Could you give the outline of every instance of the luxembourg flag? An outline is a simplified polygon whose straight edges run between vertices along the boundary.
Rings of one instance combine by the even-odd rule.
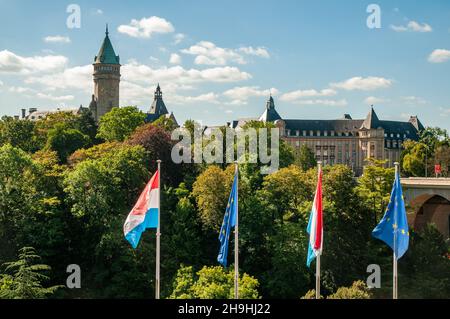
[[[135,250],[142,234],[147,228],[158,228],[159,206],[159,170],[153,176],[141,194],[137,202],[129,214],[123,227],[125,237],[130,243]]]
[[[318,175],[318,181],[315,195],[312,209],[307,229],[308,234],[310,235],[309,242],[307,261],[307,265],[309,268],[313,259],[318,256],[322,255],[323,237],[323,222],[322,199],[322,171],[320,167]]]

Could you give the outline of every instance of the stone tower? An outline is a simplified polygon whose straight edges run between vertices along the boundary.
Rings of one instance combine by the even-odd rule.
[[[94,93],[89,107],[96,121],[98,121],[104,114],[108,112],[114,107],[119,107],[119,98],[120,68],[121,67],[120,63],[119,56],[116,56],[114,49],[109,38],[108,26],[106,26],[106,31],[104,40],[100,49],[93,62],[94,70],[93,76],[94,82]]]

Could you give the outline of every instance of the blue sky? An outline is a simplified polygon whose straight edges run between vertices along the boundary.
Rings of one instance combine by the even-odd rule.
[[[122,64],[121,105],[137,105],[143,110],[149,109],[156,84],[160,81],[167,107],[181,123],[189,117],[214,126],[237,118],[260,116],[270,91],[274,95],[277,109],[283,118],[339,118],[346,112],[357,118],[365,117],[372,103],[381,119],[404,120],[415,114],[427,126],[437,126],[450,129],[450,2],[445,0],[423,1],[324,1],[140,1],[0,1],[0,114],[19,114],[21,108],[37,107],[43,109],[88,105],[93,90],[91,65],[104,37],[105,24],[109,22],[110,38]],[[366,7],[372,3],[378,4],[381,10],[381,29],[369,29],[366,24],[367,16]],[[67,28],[66,21],[69,15],[65,10],[71,2],[79,5],[81,12],[81,28]]]

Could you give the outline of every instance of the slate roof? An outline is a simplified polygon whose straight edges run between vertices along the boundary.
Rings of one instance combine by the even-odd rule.
[[[364,120],[349,120],[345,119],[331,120],[295,120],[287,119],[283,121],[286,123],[286,129],[295,130],[318,131],[316,130],[325,131],[334,131],[338,132],[345,131],[356,131],[360,129]]]
[[[166,107],[162,97],[162,92],[160,88],[159,83],[154,94],[154,99],[152,104],[150,108],[149,114],[154,114],[158,117],[155,118],[159,118],[162,115],[167,114],[169,113]]]
[[[94,64],[100,63],[105,64],[120,64],[120,60],[119,56],[116,56],[116,55],[111,42],[108,35],[109,34],[108,29],[107,27],[104,40],[97,55],[94,60]]]
[[[272,96],[270,96],[270,97],[266,104],[266,109],[259,119],[260,121],[267,122],[273,122],[277,120],[281,119],[281,117],[275,109],[275,106],[274,101]]]

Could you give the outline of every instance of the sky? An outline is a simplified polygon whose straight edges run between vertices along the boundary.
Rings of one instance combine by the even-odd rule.
[[[399,0],[346,1],[326,0],[302,1],[298,0],[194,1],[171,0],[161,1],[48,1],[0,0],[0,115],[18,115],[21,108],[53,109],[88,105],[93,91],[92,64],[105,35],[105,24],[109,24],[109,35],[121,65],[120,106],[135,105],[145,112],[150,109],[156,84],[160,83],[166,105],[180,123],[191,118],[207,125],[220,125],[238,118],[258,117],[264,110],[266,100],[272,93],[278,111],[284,119],[340,119],[346,112],[354,118],[365,118],[372,103],[380,119],[408,121],[410,115],[417,115],[425,126],[437,126],[450,130],[450,0],[423,1]],[[370,15],[370,22],[379,22],[379,28],[369,28],[367,21]],[[374,11],[366,12],[369,4],[376,4],[380,11]],[[73,10],[69,5],[76,5],[80,14]]]

